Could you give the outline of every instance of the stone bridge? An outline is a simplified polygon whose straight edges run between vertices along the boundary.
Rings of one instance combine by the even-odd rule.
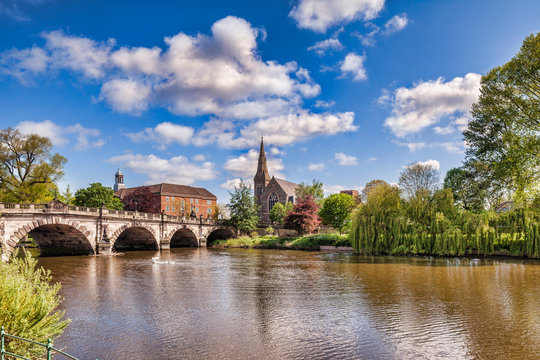
[[[0,249],[3,261],[8,260],[18,243],[30,236],[38,245],[43,255],[66,255],[105,254],[118,251],[151,249],[160,250],[183,246],[204,247],[215,240],[229,238],[236,235],[232,229],[222,226],[210,219],[192,218],[137,212],[112,210],[105,208],[93,208],[65,205],[57,200],[47,204],[16,204],[0,203]]]

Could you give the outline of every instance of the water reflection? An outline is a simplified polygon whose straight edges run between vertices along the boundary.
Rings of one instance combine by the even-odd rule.
[[[540,338],[540,263],[530,261],[499,261],[480,259],[461,259],[366,257],[356,255],[264,250],[173,249],[169,252],[132,252],[120,257],[68,257],[40,259],[40,263],[51,270],[55,279],[63,284],[64,307],[73,322],[57,343],[83,358],[117,359],[266,358],[287,358],[443,359],[454,358],[475,359],[538,358]],[[158,256],[168,264],[152,264],[152,256]]]

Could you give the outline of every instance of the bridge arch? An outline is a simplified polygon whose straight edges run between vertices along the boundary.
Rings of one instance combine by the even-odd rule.
[[[197,235],[188,227],[184,227],[176,230],[171,234],[170,239],[170,248],[185,247],[198,247],[199,243]]]
[[[159,248],[158,241],[155,232],[150,228],[140,225],[133,225],[125,225],[118,229],[111,237],[112,249],[116,251],[143,250],[158,250]]]
[[[211,246],[215,241],[220,240],[224,240],[235,237],[235,234],[231,229],[227,228],[220,228],[213,230],[207,237],[207,246]]]
[[[15,248],[20,241],[26,238],[27,235],[35,241],[43,256],[78,255],[85,255],[94,254],[95,250],[90,237],[91,232],[83,226],[71,221],[65,221],[60,218],[53,218],[48,221],[42,220],[30,222],[18,228],[12,235],[7,243],[8,252],[12,253]]]

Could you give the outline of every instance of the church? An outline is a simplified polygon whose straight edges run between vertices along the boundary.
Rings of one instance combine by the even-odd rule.
[[[298,184],[270,176],[267,166],[266,156],[264,148],[263,139],[261,139],[260,151],[258,161],[257,171],[254,178],[254,186],[255,198],[259,208],[259,217],[262,223],[269,223],[270,221],[269,217],[270,211],[275,204],[279,202],[283,204],[290,202],[295,205],[296,196],[295,191],[298,186]]]

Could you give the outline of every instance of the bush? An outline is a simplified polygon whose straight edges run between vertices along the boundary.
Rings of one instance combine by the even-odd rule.
[[[40,342],[46,343],[48,338],[53,339],[60,335],[69,323],[69,320],[61,320],[65,312],[56,310],[62,300],[58,294],[61,285],[57,283],[51,285],[51,277],[50,272],[36,266],[37,261],[28,255],[22,258],[14,258],[10,264],[0,263],[0,325],[4,326],[6,333]],[[37,345],[6,337],[5,342],[6,350],[13,353],[27,357],[32,356],[42,355],[45,350]]]

